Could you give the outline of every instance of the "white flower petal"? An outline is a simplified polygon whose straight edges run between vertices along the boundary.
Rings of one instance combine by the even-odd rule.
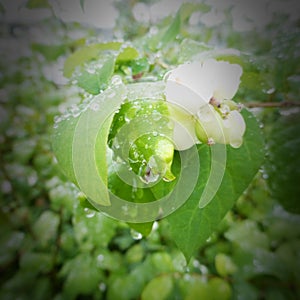
[[[187,112],[186,112],[177,106],[173,105],[169,105],[169,110],[171,119],[173,119],[174,123],[173,140],[174,144],[174,148],[179,151],[188,149],[194,145],[198,140],[196,136],[195,129],[195,119]]]
[[[180,106],[186,110],[192,115],[193,115],[198,111],[201,106],[206,104],[207,102],[202,98],[192,89],[191,89],[187,86],[180,83],[180,82],[168,80],[166,86],[165,91],[165,95],[168,102],[176,104]]]
[[[224,130],[226,141],[226,143],[229,143],[232,147],[237,148],[242,144],[243,138],[246,128],[245,122],[242,116],[238,111],[234,110],[233,111],[232,110],[225,121],[224,119]]]
[[[206,142],[211,139],[219,143],[225,143],[224,131],[223,124],[223,120],[217,111],[210,105],[202,106],[197,115],[198,117],[198,123],[196,129],[196,134],[200,141],[205,142]]]
[[[237,91],[240,83],[240,78],[242,74],[242,69],[239,65],[235,64],[230,64],[229,62],[221,61],[217,61],[213,59],[207,59],[203,64],[203,71],[206,75],[209,82],[210,87],[213,91],[213,95],[216,99],[221,100],[228,99],[232,99]]]
[[[203,64],[200,62],[192,62],[194,63],[189,63],[181,65],[175,69],[169,72],[166,77],[166,86],[170,82],[176,82],[180,86],[185,86],[189,89],[196,93],[200,98],[199,102],[203,105],[206,103],[208,103],[213,93],[210,86],[206,75],[204,70],[203,72]],[[203,99],[206,102],[201,103]]]

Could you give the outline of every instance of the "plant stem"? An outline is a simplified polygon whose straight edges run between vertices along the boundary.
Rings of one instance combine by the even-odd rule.
[[[260,108],[258,107],[265,108],[270,108],[287,107],[300,107],[300,102],[296,101],[283,101],[281,102],[254,102],[244,103],[243,105],[249,108]]]

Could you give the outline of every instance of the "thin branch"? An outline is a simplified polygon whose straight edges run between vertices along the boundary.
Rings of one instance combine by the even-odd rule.
[[[254,102],[244,103],[243,105],[249,108],[260,108],[258,107],[265,108],[270,108],[287,107],[300,107],[300,102],[296,101],[283,101],[281,102]]]

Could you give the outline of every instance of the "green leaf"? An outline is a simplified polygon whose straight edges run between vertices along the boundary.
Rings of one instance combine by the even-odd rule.
[[[239,276],[237,277],[248,279],[248,280],[257,276],[265,275],[274,276],[274,277],[284,281],[288,279],[291,271],[285,263],[280,256],[276,255],[273,251],[262,249],[257,248],[257,249],[254,248],[250,250],[244,250],[237,247],[234,252],[233,260],[239,267],[238,272],[233,276]]]
[[[181,26],[181,22],[180,13],[178,12],[175,17],[173,21],[169,27],[167,29],[163,35],[161,40],[158,46],[159,46],[159,48],[163,47],[169,43],[173,41],[175,41],[177,35],[179,34]]]
[[[299,113],[291,113],[285,116],[280,116],[273,125],[271,132],[268,136],[269,146],[269,154],[267,164],[268,183],[271,188],[272,196],[280,202],[286,210],[290,212],[300,214],[300,204],[299,200],[300,190],[300,174],[299,170],[300,160],[299,154],[300,146],[299,132],[300,130]]]
[[[68,178],[70,180],[77,185],[88,198],[101,205],[108,205],[109,201],[107,187],[107,166],[106,157],[107,139],[112,118],[112,114],[119,106],[124,99],[125,91],[125,87],[122,85],[113,86],[94,98],[89,104],[85,104],[65,113],[65,115],[59,117],[54,127],[52,142],[52,148],[61,168]]]
[[[49,8],[51,7],[48,2],[47,0],[28,0],[26,4],[26,7],[30,9],[39,8]]]
[[[232,299],[232,290],[230,284],[225,280],[221,278],[215,277],[209,280],[209,294],[212,300],[213,299],[217,299],[228,300]]]
[[[84,12],[84,10],[85,0],[80,0],[80,5],[83,12]]]
[[[132,61],[130,65],[131,66],[132,74],[133,75],[135,75],[148,71],[149,67],[149,63],[146,57],[142,57],[144,58],[137,59]]]
[[[194,57],[200,53],[212,50],[212,47],[202,42],[198,42],[191,39],[186,38],[181,42],[180,47],[179,55],[178,59],[180,63],[183,63],[190,60]]]
[[[139,54],[137,50],[135,48],[131,47],[125,47],[119,54],[117,57],[116,63],[122,63],[130,61],[138,58]]]
[[[252,251],[255,249],[267,249],[269,244],[268,236],[263,232],[259,230],[257,223],[251,220],[244,220],[236,223],[225,233],[225,237],[233,243],[237,244],[240,247],[247,250]],[[249,237],[246,239],[242,239],[245,235]]]
[[[91,250],[95,248],[106,248],[112,238],[115,234],[116,227],[117,223],[113,219],[109,218],[103,214],[92,210],[83,209],[83,208],[79,206],[75,208],[72,223],[74,231],[74,237],[79,246],[81,245],[82,250]]]
[[[211,7],[208,5],[204,3],[191,3],[187,2],[182,4],[179,11],[180,17],[182,22],[186,21],[191,15],[193,13],[197,11],[199,11],[203,13],[206,13],[210,11]]]
[[[173,281],[172,276],[168,275],[164,275],[153,278],[148,284],[147,284],[142,293],[141,298],[143,300],[162,299],[160,300],[168,299],[169,294],[170,295],[173,288]]]
[[[60,273],[61,276],[65,277],[63,289],[63,299],[76,299],[78,295],[89,295],[98,288],[99,284],[103,276],[101,270],[97,266],[97,262],[96,257],[91,255],[87,253],[83,253],[78,255],[73,259],[65,262],[62,269]]]
[[[247,71],[243,73],[241,79],[241,87],[244,87],[251,90],[265,90],[270,88],[270,80],[268,74],[266,74],[262,72],[247,72]]]
[[[189,262],[191,257],[199,248],[205,244],[206,240],[218,226],[218,225],[238,198],[247,187],[260,167],[264,157],[264,148],[263,141],[259,126],[255,118],[249,112],[244,110],[243,113],[247,127],[243,144],[240,148],[236,149],[227,146],[227,163],[225,173],[221,185],[213,199],[209,204],[202,209],[199,208],[199,201],[209,175],[211,160],[209,146],[203,145],[199,145],[198,150],[199,158],[201,162],[200,171],[197,186],[185,204],[167,218],[170,224],[171,230],[171,234],[176,243]]]
[[[79,74],[74,76],[74,79],[77,80],[77,85],[81,87],[86,91],[91,94],[96,95],[98,94],[107,87],[110,80],[113,74],[115,62],[114,57],[111,56],[99,62],[103,62],[100,67],[91,65],[91,70],[87,69],[90,68],[87,66],[80,71],[79,70]]]
[[[185,278],[181,279],[181,290],[185,300],[210,299],[214,299],[211,296],[211,291],[209,290],[209,286],[207,282],[204,281],[202,277],[197,274],[198,275],[192,276],[189,280],[185,279]]]
[[[0,3],[0,12],[2,15],[5,14],[5,10],[6,11],[2,3]]]
[[[119,51],[120,47],[121,47],[122,43],[118,42],[111,42],[107,43],[103,43],[88,45],[81,48],[77,50],[71,55],[66,59],[64,66],[64,76],[68,78],[70,78],[77,67],[83,66],[85,62],[86,63],[92,60],[96,60],[100,59],[104,51]]]
[[[49,242],[53,242],[55,240],[60,220],[58,215],[55,213],[51,211],[44,211],[40,216],[34,224],[33,227],[33,232],[38,240],[39,240],[42,246],[46,246]]]
[[[48,45],[36,43],[33,43],[32,46],[32,50],[33,50],[40,53],[49,61],[54,61],[59,57],[64,54],[67,48],[65,45]]]
[[[136,231],[140,233],[145,237],[146,237],[151,233],[153,225],[154,222],[149,222],[145,223],[128,223],[129,226]]]
[[[53,261],[54,263],[53,257],[47,253],[25,252],[22,256],[20,262],[20,268],[31,272],[36,272],[36,273],[40,272],[45,273],[50,272],[53,266]]]

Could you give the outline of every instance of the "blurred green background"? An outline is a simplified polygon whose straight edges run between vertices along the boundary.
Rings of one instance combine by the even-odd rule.
[[[181,23],[174,25],[174,17],[183,1],[48,1],[44,0],[4,1],[0,2],[1,21],[0,60],[0,196],[1,201],[0,232],[0,299],[246,299],[300,299],[300,211],[299,198],[300,192],[299,143],[300,29],[299,6],[297,1],[197,1],[197,8],[187,5],[181,12]],[[251,108],[261,124],[266,143],[264,164],[254,180],[222,222],[218,229],[197,252],[187,266],[183,255],[176,247],[170,236],[169,224],[164,220],[155,223],[150,235],[144,238],[124,223],[116,221],[81,205],[82,194],[75,186],[68,182],[59,169],[51,149],[50,139],[55,117],[73,105],[81,102],[87,93],[63,76],[64,60],[82,45],[113,40],[134,44],[140,50],[141,61],[122,65],[118,71],[129,81],[143,70],[146,78],[159,79],[169,66],[175,66],[208,50],[218,52],[220,48],[227,49],[219,54],[227,60],[242,64],[244,73],[236,100]]]

